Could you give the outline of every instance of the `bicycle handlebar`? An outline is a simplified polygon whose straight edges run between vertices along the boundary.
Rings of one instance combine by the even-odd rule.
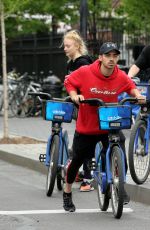
[[[80,101],[80,103],[84,103],[88,104],[92,106],[104,106],[105,104],[105,102],[100,99],[96,98],[90,98],[88,99],[87,99]]]
[[[100,106],[111,105],[115,105],[119,104],[122,105],[126,102],[131,102],[129,103],[136,104],[138,101],[138,99],[136,98],[129,97],[127,98],[122,99],[118,104],[118,102],[114,103],[106,103],[102,100],[97,98],[92,98],[86,99],[82,101],[80,101],[80,103],[84,103],[94,106]],[[72,97],[68,96],[64,98],[56,98],[52,97],[52,95],[47,93],[41,92],[29,92],[28,94],[32,96],[37,96],[41,102],[43,102],[47,100],[62,101],[67,102],[71,102],[75,104],[71,99],[71,98]],[[146,104],[150,105],[150,100],[146,100]]]
[[[137,85],[135,86],[146,86],[146,87],[150,86],[150,83],[148,83],[142,82],[144,83],[140,82],[135,84]]]
[[[119,104],[122,105],[126,102],[128,102],[133,103],[133,104],[138,102],[138,99],[136,98],[128,97],[130,98],[125,98],[120,101],[121,102],[111,103],[106,103],[102,100],[97,98],[92,98],[86,99],[82,101],[80,101],[80,103],[84,103],[94,106],[100,106],[111,105],[115,105]]]
[[[71,98],[72,97],[68,96],[64,98],[56,98],[52,97],[52,95],[47,93],[41,92],[29,92],[28,94],[32,96],[38,97],[41,102],[43,102],[47,100],[62,101],[68,102],[72,102]]]

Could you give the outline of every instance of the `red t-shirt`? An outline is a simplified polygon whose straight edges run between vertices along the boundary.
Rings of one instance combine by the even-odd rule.
[[[124,92],[130,93],[130,91],[136,87],[133,81],[127,76],[125,72],[122,71],[116,66],[111,76],[107,78],[100,73],[100,66],[101,64],[99,60],[96,60],[93,64],[81,67],[77,70],[71,73],[67,79],[65,80],[64,84],[68,93],[71,91],[78,91],[83,95],[85,99],[92,98],[97,98],[101,99],[105,102],[118,102],[118,95]],[[88,134],[96,134],[107,133],[99,129],[99,124],[98,120],[97,107],[95,106],[91,106],[87,104],[80,104],[79,107],[78,118],[76,124],[76,129],[79,133]]]

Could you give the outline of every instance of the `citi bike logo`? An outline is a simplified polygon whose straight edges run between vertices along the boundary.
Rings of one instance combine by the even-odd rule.
[[[119,116],[109,116],[108,119],[108,121],[112,121],[121,119],[121,117]]]
[[[55,110],[54,109],[53,114],[58,115],[58,114],[61,115],[65,115],[65,111],[59,110]]]

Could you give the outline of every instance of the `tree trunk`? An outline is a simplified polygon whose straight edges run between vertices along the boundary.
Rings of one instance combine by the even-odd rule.
[[[82,36],[86,41],[87,37],[87,21],[88,11],[88,7],[87,0],[80,0],[80,31]]]
[[[3,85],[4,101],[4,135],[3,133],[4,137],[4,138],[8,138],[8,95],[7,91],[8,93],[7,80],[7,70],[6,53],[6,42],[5,29],[4,12],[4,7],[3,2],[4,1],[0,0],[0,13],[1,27],[1,31],[2,47],[2,62],[3,78]]]

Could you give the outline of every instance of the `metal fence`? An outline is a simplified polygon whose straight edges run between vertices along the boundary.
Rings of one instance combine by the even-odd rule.
[[[32,36],[27,36],[21,37],[17,39],[11,40],[12,41],[7,44],[7,63],[8,71],[12,70],[15,67],[16,71],[22,74],[27,71],[29,74],[33,74],[33,72],[37,75],[43,74],[43,72],[45,76],[48,76],[51,70],[61,79],[65,76],[66,72],[66,58],[62,48],[60,48],[61,43],[62,35],[54,35],[56,36],[49,35],[45,35],[39,36],[36,35]]]

